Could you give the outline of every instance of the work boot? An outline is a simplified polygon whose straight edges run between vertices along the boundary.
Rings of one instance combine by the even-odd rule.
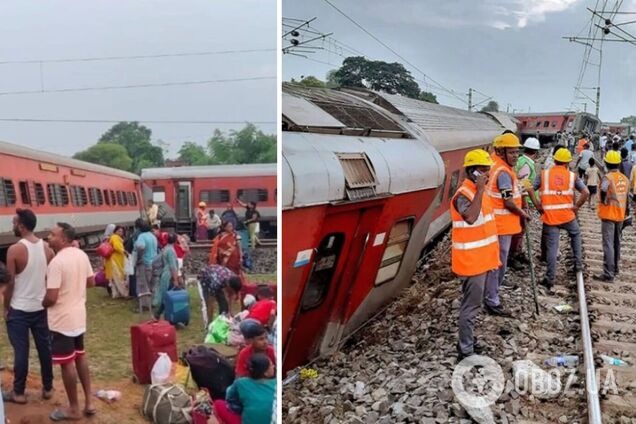
[[[490,315],[505,317],[511,317],[512,315],[511,313],[503,308],[502,305],[495,306],[491,306],[486,304],[485,307],[486,312]]]
[[[553,291],[554,282],[549,281],[548,279],[544,277],[539,284],[542,286],[546,288],[549,293],[553,293],[554,289]]]
[[[612,283],[613,282],[613,278],[608,276],[604,274],[596,274],[592,276],[594,280],[600,281],[608,283]]]
[[[529,265],[530,263],[530,261],[526,254],[522,253],[519,254],[514,257],[514,259],[515,261],[523,265]]]
[[[502,289],[504,289],[515,290],[519,288],[517,284],[510,281],[506,278],[505,277],[500,287]]]
[[[515,258],[510,258],[508,261],[508,267],[511,268],[516,271],[522,271],[525,267],[524,265]]]

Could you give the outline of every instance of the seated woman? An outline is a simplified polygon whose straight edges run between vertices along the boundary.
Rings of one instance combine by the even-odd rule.
[[[261,353],[254,353],[249,360],[249,377],[238,378],[226,391],[226,400],[215,400],[214,409],[218,420],[223,424],[267,424],[271,422],[273,405],[276,394],[276,385],[274,365],[266,355]]]

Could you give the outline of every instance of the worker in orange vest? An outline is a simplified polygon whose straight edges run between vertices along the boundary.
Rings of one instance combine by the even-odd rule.
[[[581,155],[582,151],[585,149],[585,145],[588,144],[588,141],[585,135],[586,134],[581,134],[581,138],[578,141],[576,152],[579,155]]]
[[[495,150],[493,157],[494,163],[491,169],[487,192],[493,206],[500,250],[499,254],[500,262],[498,269],[489,272],[486,280],[485,297],[485,307],[487,312],[492,315],[509,316],[511,315],[501,306],[498,291],[504,280],[507,262],[512,236],[521,232],[521,219],[529,219],[528,215],[522,208],[522,194],[518,181],[516,173],[513,168],[517,161],[521,145],[516,135],[508,133],[496,137],[492,143]]]
[[[598,207],[598,216],[601,220],[602,241],[604,261],[602,274],[594,275],[594,279],[611,283],[619,272],[620,248],[620,242],[622,226],[625,219],[629,187],[629,180],[618,170],[621,160],[620,152],[610,150],[605,157],[605,163],[608,173],[603,177],[600,187],[600,199]]]
[[[559,244],[560,228],[568,232],[575,261],[575,271],[582,271],[582,259],[581,232],[576,218],[576,214],[580,207],[585,204],[589,196],[589,191],[583,181],[567,168],[573,158],[569,150],[561,148],[554,155],[554,166],[541,172],[535,179],[534,188],[540,190],[543,230],[547,252],[547,265],[546,274],[541,284],[551,291],[556,277],[556,266]],[[574,204],[576,190],[581,194]]]
[[[475,321],[484,301],[484,292],[487,273],[498,268],[500,264],[499,255],[499,245],[493,207],[489,197],[485,194],[490,168],[493,162],[487,151],[477,148],[467,153],[464,159],[464,166],[466,177],[450,202],[452,225],[451,269],[462,281],[463,297],[459,313],[459,341],[457,347],[459,360],[482,351],[476,342],[473,333]]]

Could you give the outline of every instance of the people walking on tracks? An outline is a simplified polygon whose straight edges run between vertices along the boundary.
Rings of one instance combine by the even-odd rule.
[[[29,365],[29,331],[33,335],[39,358],[43,388],[42,395],[44,399],[50,399],[53,391],[53,374],[50,343],[50,336],[46,310],[42,305],[46,292],[46,275],[48,263],[53,259],[54,253],[45,241],[36,237],[33,233],[37,223],[36,215],[30,209],[17,209],[13,221],[13,232],[20,240],[8,248],[7,255],[7,272],[10,278],[4,293],[4,305],[8,336],[14,351],[14,379],[12,391],[2,393],[3,401],[26,404],[25,388]]]
[[[585,176],[585,172],[589,166],[589,160],[594,158],[594,153],[590,144],[591,143],[587,143],[584,148],[584,149],[578,156],[575,166],[577,169],[579,178],[583,178]]]
[[[86,299],[87,287],[95,286],[93,272],[89,258],[83,251],[71,246],[75,236],[75,229],[67,223],[58,223],[51,231],[49,238],[50,247],[57,253],[49,264],[47,272],[47,289],[42,305],[47,308],[49,326],[51,333],[52,359],[54,364],[61,365],[63,381],[70,405],[69,409],[55,409],[50,416],[52,421],[77,420],[83,416],[94,416],[96,412],[92,405],[92,393],[88,362],[84,345],[84,335],[87,329],[86,310]],[[84,394],[84,408],[80,411],[77,387],[78,375]]]
[[[513,134],[504,134],[495,138],[493,144],[495,151],[493,156],[494,164],[491,169],[487,190],[487,194],[490,198],[493,205],[499,243],[499,252],[501,264],[498,269],[490,272],[487,277],[486,292],[486,310],[491,314],[509,316],[508,312],[501,307],[497,289],[502,285],[507,268],[507,262],[512,236],[521,232],[521,219],[529,219],[528,215],[522,208],[522,195],[516,174],[512,167],[516,164],[518,157],[518,150],[521,145],[518,138]]]
[[[590,194],[588,198],[588,205],[592,210],[593,206],[593,199],[597,196],[598,186],[600,182],[600,171],[598,167],[594,158],[590,158],[589,162],[589,166],[586,171],[585,178],[586,185]]]
[[[559,243],[559,234],[561,229],[567,230],[569,236],[575,262],[575,271],[582,270],[582,259],[581,232],[576,217],[577,210],[588,200],[589,191],[581,179],[567,168],[572,159],[572,154],[566,149],[560,149],[554,154],[555,166],[548,170],[543,170],[534,181],[534,188],[539,189],[541,198],[543,227],[542,231],[546,244],[546,254],[547,264],[546,275],[540,283],[551,291],[556,277],[556,266]],[[581,193],[575,204],[575,190]]]
[[[626,213],[627,199],[629,188],[629,180],[618,170],[621,160],[620,154],[615,151],[609,151],[605,157],[605,164],[608,172],[602,179],[600,189],[600,199],[598,207],[598,216],[601,220],[602,241],[603,249],[603,273],[594,275],[594,279],[611,283],[619,272],[621,232]]]
[[[499,241],[491,198],[485,193],[493,160],[485,150],[477,149],[467,153],[464,159],[464,166],[466,177],[450,202],[450,210],[452,222],[451,236],[452,240],[451,253],[451,270],[461,279],[463,296],[459,313],[458,328],[459,326],[458,361],[482,350],[475,344],[474,325],[483,303],[495,310],[502,309],[499,303],[493,303],[493,299],[497,299],[498,281],[493,279],[487,282],[488,273],[498,269],[501,264],[499,253]],[[486,291],[490,291],[490,296],[485,296]]]
[[[196,212],[196,242],[204,241],[208,239],[208,224],[209,216],[205,209],[206,209],[207,205],[205,202],[199,202],[197,211]]]
[[[518,159],[515,168],[519,181],[531,185],[535,178],[537,173],[535,160],[540,149],[540,143],[536,138],[530,137],[523,143],[523,149],[524,153]],[[521,221],[522,231],[512,237],[509,258],[509,265],[516,269],[524,269],[529,263],[529,259],[523,254],[523,244],[525,229],[525,221]],[[538,193],[531,190],[525,197],[524,195],[523,202],[526,204],[532,203],[534,205],[538,204]]]

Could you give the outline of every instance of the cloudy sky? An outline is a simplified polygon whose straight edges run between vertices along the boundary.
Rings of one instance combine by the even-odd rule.
[[[177,86],[28,94],[7,94],[7,92],[166,83],[276,76],[276,0],[180,0],[90,0],[5,0],[0,3],[0,41],[0,140],[69,155],[93,145],[112,123],[21,123],[4,121],[15,118],[55,119],[189,121],[256,121],[271,122],[258,125],[267,133],[276,131],[276,79]],[[184,139],[203,143],[216,127],[226,130],[242,128],[243,124],[227,125],[149,124],[155,141],[160,139],[170,144],[169,157],[174,157]],[[147,59],[68,62],[47,62],[58,59],[148,55],[254,49],[260,52],[174,57]],[[43,59],[42,67],[39,63],[5,63]]]
[[[434,80],[459,94],[461,101],[438,87],[432,87],[441,103],[466,108],[464,101],[469,87],[494,98],[502,110],[545,111],[566,110],[572,102],[583,54],[584,46],[560,38],[580,34],[585,37],[591,15],[585,7],[594,7],[596,0],[495,0],[482,1],[461,0],[329,0],[336,6]],[[283,0],[283,14],[285,18],[305,19],[318,18],[310,24],[321,33],[332,33],[336,43],[313,42],[312,46],[325,47],[322,51],[307,55],[309,59],[288,55],[283,56],[283,80],[311,75],[324,79],[326,72],[339,66],[343,56],[353,55],[347,48],[356,50],[373,59],[394,62],[400,59],[345,18],[323,0]],[[601,120],[615,121],[626,115],[636,115],[636,45],[624,43],[604,43],[601,85]],[[636,12],[636,0],[625,0],[621,10]],[[596,86],[596,75],[588,71],[584,86]],[[633,15],[625,15],[616,22],[634,20]],[[636,24],[624,27],[636,36]],[[426,81],[420,72],[412,71],[415,78]],[[485,96],[476,94],[476,103],[485,100]],[[595,106],[588,101],[587,111],[593,111]],[[588,91],[588,95],[594,97],[596,92]],[[431,87],[420,83],[422,88]]]

